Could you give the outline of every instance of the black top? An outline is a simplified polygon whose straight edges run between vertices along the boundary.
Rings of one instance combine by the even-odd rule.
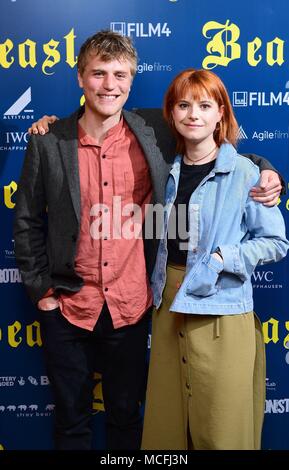
[[[186,266],[187,254],[187,250],[186,246],[189,239],[189,229],[188,208],[191,195],[199,185],[204,178],[209,174],[214,167],[215,163],[215,160],[201,165],[186,165],[182,159],[181,165],[180,176],[177,194],[171,213],[169,221],[167,247],[168,245],[168,261],[177,264]],[[183,246],[180,246],[180,242]]]

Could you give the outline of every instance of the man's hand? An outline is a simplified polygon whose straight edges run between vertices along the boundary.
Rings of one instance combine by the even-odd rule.
[[[275,171],[269,170],[262,170],[261,175],[260,182],[258,187],[253,187],[250,192],[250,196],[257,202],[263,203],[263,205],[268,206],[272,206],[277,205],[280,194],[282,188],[279,176]]]
[[[51,124],[58,120],[58,117],[54,115],[50,116],[44,115],[44,116],[34,123],[32,125],[28,130],[29,135],[34,134],[39,134],[44,135],[44,134],[49,132],[49,124]]]
[[[57,298],[53,296],[49,296],[49,297],[42,298],[38,303],[37,305],[38,309],[45,311],[48,311],[53,310],[59,307],[59,302]]]

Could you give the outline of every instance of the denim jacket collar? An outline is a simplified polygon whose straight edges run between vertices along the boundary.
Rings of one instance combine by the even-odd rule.
[[[237,152],[235,148],[229,143],[225,143],[221,145],[221,146],[218,152],[215,166],[212,171],[212,174],[219,173],[228,173],[234,170],[236,164]],[[170,172],[175,178],[178,181],[179,176],[182,157],[181,155],[177,155],[173,165]]]

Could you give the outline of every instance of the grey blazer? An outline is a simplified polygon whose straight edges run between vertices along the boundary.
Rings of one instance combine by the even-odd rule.
[[[80,189],[77,148],[78,146],[77,121],[84,109],[80,109],[69,117],[55,122],[50,128],[50,132],[44,136],[31,136],[26,153],[17,193],[14,228],[15,252],[23,282],[33,302],[37,303],[51,286],[56,290],[79,291],[83,284],[83,279],[73,270],[80,224]],[[152,204],[164,202],[165,186],[169,171],[175,155],[175,141],[162,117],[161,109],[142,109],[131,112],[123,111],[124,118],[139,141],[149,165],[153,188]],[[158,239],[144,239],[147,271],[150,277],[154,265],[158,244]],[[250,156],[261,168],[272,168],[269,162],[256,156]]]
[[[51,286],[58,291],[63,289],[73,292],[79,291],[83,284],[83,279],[73,270],[80,224],[80,187],[77,150],[78,144],[77,123],[81,110],[79,110],[67,118],[57,121],[51,127],[49,133],[44,136],[32,135],[29,141],[17,193],[14,228],[15,250],[16,257],[23,281],[33,302],[37,303]],[[153,187],[152,203],[163,203],[166,181],[170,167],[163,157],[152,127],[146,125],[144,120],[134,113],[123,111],[124,119],[137,138],[143,150],[149,166]],[[151,274],[158,245],[157,240],[145,240],[145,254],[148,273]],[[173,155],[173,143],[170,137],[171,147],[171,158]],[[169,143],[165,152],[169,153]]]

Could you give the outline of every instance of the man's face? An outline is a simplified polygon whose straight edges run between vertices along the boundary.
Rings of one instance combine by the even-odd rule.
[[[116,60],[105,62],[97,56],[91,56],[88,60],[85,68],[82,74],[78,73],[79,86],[83,89],[85,97],[86,105],[92,112],[102,119],[106,119],[115,116],[116,118],[120,116],[123,107],[128,98],[130,87],[132,82],[131,63],[127,60]]]

